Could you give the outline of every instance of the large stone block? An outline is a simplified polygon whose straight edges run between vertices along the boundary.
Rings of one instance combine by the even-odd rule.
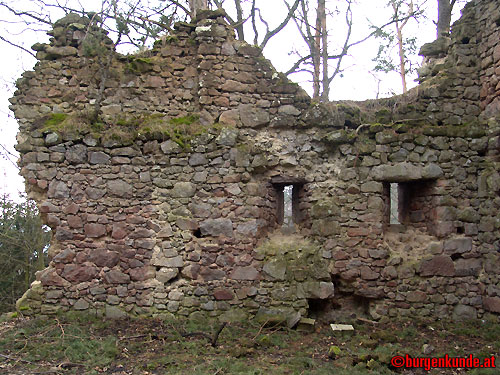
[[[99,267],[106,267],[111,268],[118,264],[120,257],[117,252],[108,251],[103,249],[99,249],[97,250],[93,250],[89,255],[89,261],[93,263]]]
[[[443,170],[437,165],[432,163],[424,167],[419,166],[409,163],[404,162],[392,165],[381,165],[373,168],[371,174],[374,180],[380,181],[397,182],[403,182],[414,181],[424,179],[436,179],[443,176]]]
[[[468,252],[472,250],[472,238],[468,237],[465,237],[461,238],[456,238],[444,241],[444,252],[447,254],[462,254]]]
[[[98,273],[97,268],[93,264],[89,263],[85,263],[80,265],[74,264],[69,264],[65,265],[62,273],[62,277],[69,281],[73,283],[79,283],[89,281],[96,277]]]
[[[270,119],[268,111],[261,108],[258,108],[248,104],[244,104],[239,107],[239,111],[240,117],[242,124],[246,127],[250,127],[252,128],[264,125],[268,123]]]
[[[420,276],[455,276],[455,269],[453,261],[450,256],[444,255],[438,255],[430,259],[422,261],[420,265]]]
[[[201,221],[200,228],[202,236],[216,236],[223,235],[227,237],[233,237],[233,224],[231,220],[227,218],[220,218],[218,219],[209,219],[202,222]]]
[[[236,267],[233,271],[230,276],[231,279],[238,280],[257,280],[259,276],[258,272],[254,267],[250,266],[245,266],[247,267]]]

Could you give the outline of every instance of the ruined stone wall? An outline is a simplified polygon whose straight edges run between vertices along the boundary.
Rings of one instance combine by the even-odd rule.
[[[430,76],[407,97],[364,103],[313,104],[303,90],[277,73],[256,48],[234,40],[232,32],[215,12],[195,23],[178,25],[176,33],[157,42],[153,50],[134,56],[108,55],[105,38],[84,19],[71,15],[55,24],[51,45],[35,45],[41,62],[21,79],[11,105],[20,123],[18,148],[29,194],[38,201],[43,217],[54,233],[50,249],[51,262],[17,306],[27,313],[81,310],[110,315],[170,313],[181,315],[206,314],[233,319],[254,315],[295,320],[317,306],[328,307],[333,317],[355,306],[372,317],[404,315],[483,317],[500,312],[499,266],[500,184],[496,111],[482,118],[478,90],[486,71],[467,63]],[[281,227],[284,185],[293,185],[293,227]],[[466,53],[452,35],[447,61],[474,55],[477,45],[469,41]],[[389,221],[391,183],[399,188],[399,225]],[[474,7],[469,7],[463,19],[477,23]],[[443,74],[457,74],[441,92]],[[88,44],[89,28],[96,36],[98,43]],[[488,23],[491,35],[499,30],[495,23]]]

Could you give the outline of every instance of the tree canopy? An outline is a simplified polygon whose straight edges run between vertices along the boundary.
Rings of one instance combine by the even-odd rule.
[[[50,230],[43,225],[35,203],[31,201],[16,203],[4,195],[0,200],[0,312],[13,310],[16,301],[35,279],[35,272],[44,268],[47,262],[47,249],[50,239]]]

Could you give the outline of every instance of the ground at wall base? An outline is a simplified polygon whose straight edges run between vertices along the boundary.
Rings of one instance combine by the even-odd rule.
[[[274,326],[263,326],[252,321],[229,324],[220,332],[216,347],[212,347],[206,338],[200,334],[184,337],[185,333],[201,332],[211,336],[220,325],[217,321],[194,321],[147,319],[103,320],[81,315],[67,315],[56,317],[21,318],[2,322],[0,326],[0,374],[113,374],[117,375],[154,374],[390,374],[494,374],[497,369],[434,369],[429,372],[419,369],[397,370],[389,365],[392,356],[409,354],[414,357],[469,356],[480,358],[496,356],[500,353],[500,325],[486,321],[454,322],[412,319],[412,321],[384,319],[379,323],[352,321],[355,327],[354,334],[334,334],[327,325],[318,324],[314,332],[305,332]]]

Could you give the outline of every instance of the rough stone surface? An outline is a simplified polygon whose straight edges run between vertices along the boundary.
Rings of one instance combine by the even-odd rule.
[[[424,315],[462,319],[499,317],[500,215],[499,135],[500,89],[498,6],[494,0],[470,1],[450,36],[422,49],[426,56],[418,77],[422,85],[399,97],[362,102],[314,103],[302,89],[278,74],[258,49],[233,38],[234,32],[219,15],[199,20],[194,27],[182,25],[167,43],[158,43],[148,59],[110,55],[113,69],[103,93],[96,73],[101,67],[99,57],[84,56],[81,36],[72,24],[90,25],[90,19],[74,14],[60,21],[50,43],[39,50],[34,71],[22,74],[10,106],[19,122],[18,144],[20,173],[25,178],[28,195],[38,202],[43,222],[51,227],[54,234],[49,251],[50,262],[18,304],[31,307],[34,313],[79,310],[110,316],[172,314],[187,316],[206,314],[223,319],[257,316],[288,317],[307,316],[311,299],[328,299],[342,309],[352,309],[352,299],[368,299],[372,318]],[[82,119],[102,98],[99,130]],[[390,196],[390,183],[398,184],[398,206]],[[47,119],[64,121],[47,130]],[[98,39],[106,36],[97,28],[91,29]],[[337,293],[331,280],[337,280],[341,293]]]
[[[230,219],[226,219],[220,218],[222,219],[210,219],[206,220],[200,224],[201,235],[216,236],[223,235],[227,237],[233,237],[233,224]]]

